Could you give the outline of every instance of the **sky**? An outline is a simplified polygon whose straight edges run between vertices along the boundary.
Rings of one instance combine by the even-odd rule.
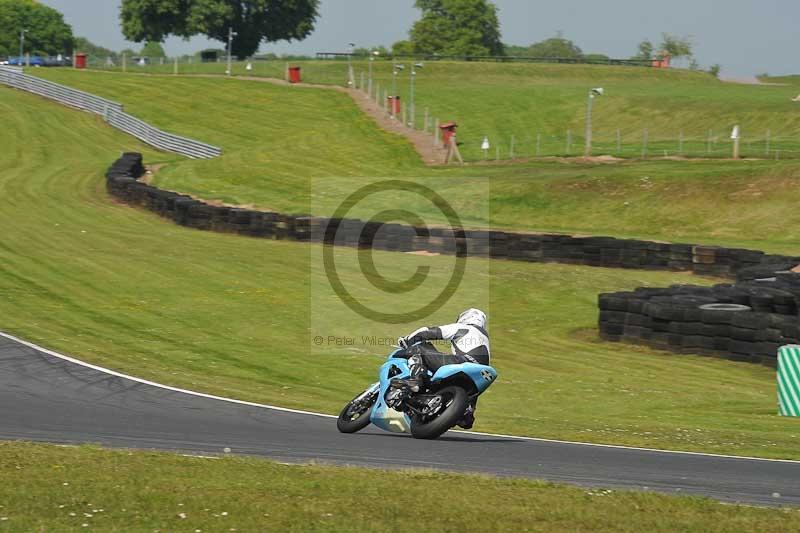
[[[625,58],[634,54],[638,43],[647,38],[657,44],[663,32],[694,38],[696,59],[704,67],[718,63],[727,77],[748,76],[762,73],[783,74],[800,72],[796,46],[799,42],[797,27],[800,16],[800,2],[789,0],[610,0],[601,1],[577,0],[542,1],[537,0],[494,0],[498,7],[503,43],[525,45],[554,36],[560,31],[588,53],[603,53],[612,57]],[[361,46],[389,45],[407,37],[408,30],[419,15],[412,0],[322,0],[315,31],[305,41],[272,43],[261,47],[262,52],[314,54],[319,51],[346,51],[348,41]],[[95,43],[116,50],[141,47],[124,41],[118,22],[118,11],[121,0],[39,0],[62,12],[77,36],[83,36]],[[220,43],[197,37],[187,41],[169,37],[164,46],[168,55],[190,53],[209,46],[220,47]]]

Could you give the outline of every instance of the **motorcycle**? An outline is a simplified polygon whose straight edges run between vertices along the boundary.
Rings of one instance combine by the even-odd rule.
[[[407,358],[395,357],[402,349],[396,348],[379,370],[379,380],[345,405],[338,417],[337,428],[341,433],[355,433],[365,428],[371,423],[388,432],[410,433],[416,439],[435,439],[456,425],[467,412],[475,399],[489,388],[497,376],[496,370],[490,366],[473,363],[465,363],[445,365],[429,373],[428,387],[415,393],[404,383],[397,380],[411,377]]]

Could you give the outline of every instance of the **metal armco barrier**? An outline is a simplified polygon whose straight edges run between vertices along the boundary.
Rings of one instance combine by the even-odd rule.
[[[108,124],[158,149],[197,159],[206,159],[218,157],[222,152],[221,148],[180,136],[165,132],[123,111],[122,104],[91,94],[25,74],[19,67],[0,66],[0,83],[10,87],[36,94],[56,101],[65,105],[102,116]]]
[[[800,346],[796,345],[788,345],[780,348],[778,356],[778,390],[780,414],[783,416],[800,417]]]

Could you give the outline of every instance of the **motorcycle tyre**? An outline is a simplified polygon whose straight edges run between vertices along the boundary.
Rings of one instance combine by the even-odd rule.
[[[413,416],[411,420],[411,433],[414,438],[423,439],[433,439],[437,438],[456,425],[456,424],[462,417],[468,405],[469,399],[467,393],[463,388],[456,386],[451,386],[441,389],[438,393],[453,392],[453,400],[449,406],[438,416],[429,422],[423,424],[416,421]]]
[[[356,399],[364,393],[362,393],[346,404],[340,413],[337,422],[337,429],[342,433],[355,433],[363,429],[369,425],[371,415],[375,402],[374,400],[369,408],[362,414],[358,418],[351,420],[347,418],[347,414],[348,410]]]

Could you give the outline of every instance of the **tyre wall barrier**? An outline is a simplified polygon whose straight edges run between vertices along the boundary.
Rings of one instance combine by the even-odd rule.
[[[770,272],[771,277],[709,287],[678,285],[667,288],[640,288],[630,292],[599,294],[599,330],[605,340],[643,344],[680,353],[696,353],[724,357],[732,360],[760,363],[776,367],[778,349],[783,345],[800,343],[800,321],[797,314],[800,304],[800,273],[784,270]]]
[[[107,172],[107,189],[111,195],[128,204],[145,208],[186,227],[273,239],[281,239],[406,252],[421,251],[444,254],[607,267],[681,271],[735,278],[737,282],[706,287],[690,285],[677,285],[667,288],[640,288],[633,291],[599,295],[599,327],[601,335],[606,340],[638,343],[682,353],[697,353],[727,357],[731,359],[775,365],[777,350],[782,344],[800,344],[800,274],[789,271],[800,262],[800,257],[768,255],[760,251],[688,244],[672,244],[628,239],[439,228],[416,228],[411,226],[268,212],[207,204],[190,196],[160,189],[138,181],[145,172],[141,154],[127,152]],[[701,309],[710,304],[725,304],[740,310]]]
[[[674,244],[617,238],[442,228],[420,228],[399,224],[368,223],[355,219],[332,219],[307,215],[292,215],[208,204],[189,196],[156,188],[138,181],[144,172],[141,153],[124,154],[107,172],[108,192],[125,203],[143,207],[187,227],[261,237],[321,242],[329,235],[331,244],[366,247],[391,251],[411,252],[415,251],[497,258],[533,262],[547,262],[618,268],[682,271],[732,278],[738,274],[753,275],[778,265],[798,264],[800,258],[767,255],[760,251],[688,244]]]
[[[215,158],[222,154],[221,148],[162,131],[124,112],[122,104],[94,95],[23,73],[22,69],[5,66],[0,66],[0,83],[10,87],[29,92],[51,99],[68,106],[99,115],[110,125],[158,149],[192,158]]]

